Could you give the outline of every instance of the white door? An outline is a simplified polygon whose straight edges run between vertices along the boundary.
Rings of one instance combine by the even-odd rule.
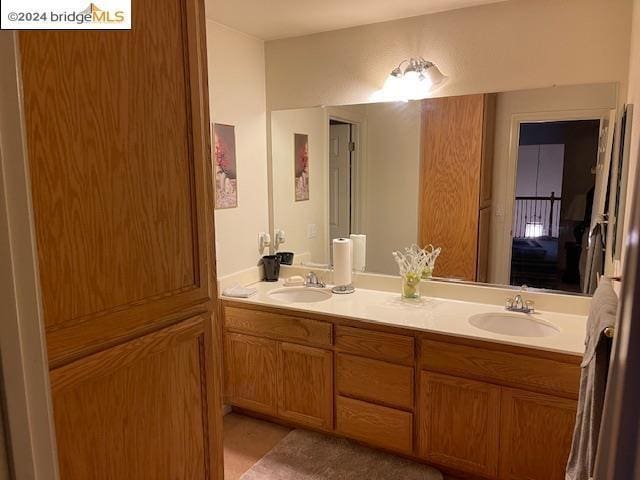
[[[329,230],[330,241],[336,238],[348,238],[350,233],[350,213],[351,209],[350,200],[350,158],[351,126],[347,124],[330,125],[329,147],[330,151],[329,173],[330,191],[329,220],[330,226]]]

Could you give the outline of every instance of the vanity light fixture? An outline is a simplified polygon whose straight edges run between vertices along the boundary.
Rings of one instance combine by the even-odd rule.
[[[402,61],[389,75],[380,94],[382,100],[392,101],[405,100],[403,101],[425,98],[430,92],[443,85],[448,78],[439,69],[433,62],[428,61],[421,57],[412,57]]]

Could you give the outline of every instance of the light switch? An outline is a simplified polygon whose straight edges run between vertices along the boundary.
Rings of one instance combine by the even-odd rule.
[[[310,239],[315,238],[317,235],[317,225],[315,224],[308,224],[307,231],[307,237]]]

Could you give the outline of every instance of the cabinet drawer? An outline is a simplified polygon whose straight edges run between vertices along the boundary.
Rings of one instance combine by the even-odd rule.
[[[398,365],[371,359],[339,353],[337,354],[336,383],[338,393],[344,395],[381,403],[396,407],[407,409],[412,409],[414,400],[414,368]]]
[[[234,307],[225,307],[224,316],[224,325],[229,330],[281,340],[306,343],[319,346],[332,346],[332,324],[314,320]]]
[[[414,359],[414,341],[413,337],[351,327],[338,325],[336,328],[336,347],[342,351],[408,365],[413,365]]]
[[[338,432],[348,437],[390,450],[406,453],[412,453],[412,431],[413,415],[410,413],[376,405],[361,401],[339,396],[336,399],[336,427]]]
[[[578,396],[580,369],[579,364],[573,364],[547,359],[538,358],[525,355],[484,349],[475,347],[441,342],[424,339],[422,343],[420,366],[425,369],[468,378],[472,378],[512,386],[530,388],[574,398]]]

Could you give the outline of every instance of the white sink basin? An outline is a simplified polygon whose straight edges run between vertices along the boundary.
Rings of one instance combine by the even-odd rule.
[[[274,299],[278,300],[285,303],[313,303],[323,301],[329,299],[332,294],[329,289],[313,287],[285,287],[272,290],[268,295]]]
[[[556,326],[549,322],[531,315],[514,313],[485,313],[471,316],[468,320],[470,324],[480,329],[494,333],[505,335],[525,337],[546,337],[558,334],[560,331]]]

